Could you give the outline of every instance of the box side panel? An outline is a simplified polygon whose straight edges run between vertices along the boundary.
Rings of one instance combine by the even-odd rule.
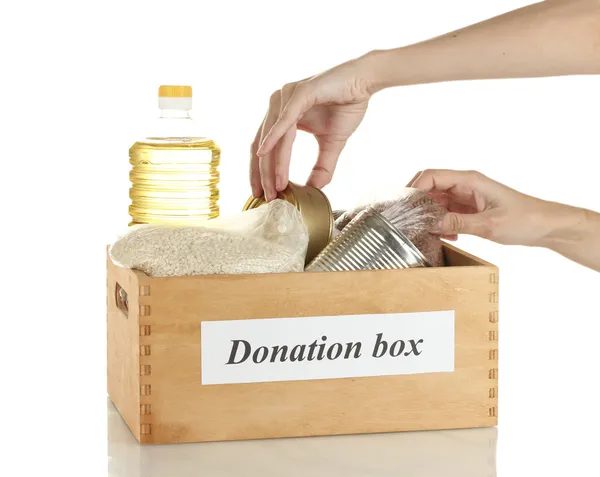
[[[108,395],[136,438],[140,440],[140,369],[139,360],[140,356],[138,314],[139,305],[138,294],[138,281],[136,275],[128,270],[117,267],[108,258],[107,267],[107,367]],[[127,293],[127,310],[124,303],[119,294],[119,286]]]
[[[479,266],[368,272],[269,275],[237,277],[197,277],[193,279],[161,279],[154,282],[147,302],[152,310],[147,322],[152,330],[152,442],[165,443],[364,433],[494,426],[497,422],[497,268]],[[455,372],[448,373],[223,385],[201,385],[200,323],[204,321],[283,317],[298,317],[435,311],[455,309]]]
[[[489,414],[493,425],[497,425],[498,421],[498,377],[499,371],[498,366],[499,344],[499,328],[498,324],[499,318],[499,271],[496,267],[492,267],[490,275],[488,324],[489,342],[489,369]]]

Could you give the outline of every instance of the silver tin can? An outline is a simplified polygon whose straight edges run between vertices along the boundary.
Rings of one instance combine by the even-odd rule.
[[[306,268],[306,272],[376,270],[424,267],[430,266],[429,262],[407,237],[399,231],[383,216],[371,208],[367,208],[356,216],[326,248],[310,262]]]

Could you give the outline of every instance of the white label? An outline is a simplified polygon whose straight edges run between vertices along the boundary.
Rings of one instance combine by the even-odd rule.
[[[224,321],[206,321],[201,323],[201,348],[202,384],[222,384],[288,381],[448,372],[454,371],[454,311],[290,318],[256,319]]]

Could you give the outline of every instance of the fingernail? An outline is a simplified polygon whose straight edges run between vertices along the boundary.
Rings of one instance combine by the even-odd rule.
[[[254,198],[258,198],[262,196],[263,194],[262,183],[258,182],[251,181],[250,185],[251,187],[252,195]]]
[[[259,155],[261,158],[263,154],[264,144],[264,140],[259,146],[256,153],[258,157]]]
[[[441,220],[437,222],[433,228],[432,227],[431,233],[439,233],[441,232],[442,222]]]
[[[312,187],[317,188],[317,175],[313,172],[312,171],[306,183],[306,185]]]

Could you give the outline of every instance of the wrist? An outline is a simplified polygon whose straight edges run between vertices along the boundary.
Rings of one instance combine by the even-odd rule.
[[[592,212],[584,209],[556,203],[544,201],[543,211],[537,219],[543,224],[544,233],[534,245],[559,252],[563,249],[585,244],[592,233]]]
[[[423,43],[387,50],[373,50],[362,57],[363,65],[366,72],[371,94],[392,87],[440,82],[446,74],[446,67],[436,60],[438,53],[434,45]]]
[[[370,95],[390,87],[399,86],[398,70],[402,68],[398,65],[399,56],[397,50],[373,50],[360,58],[361,66],[363,69]]]

